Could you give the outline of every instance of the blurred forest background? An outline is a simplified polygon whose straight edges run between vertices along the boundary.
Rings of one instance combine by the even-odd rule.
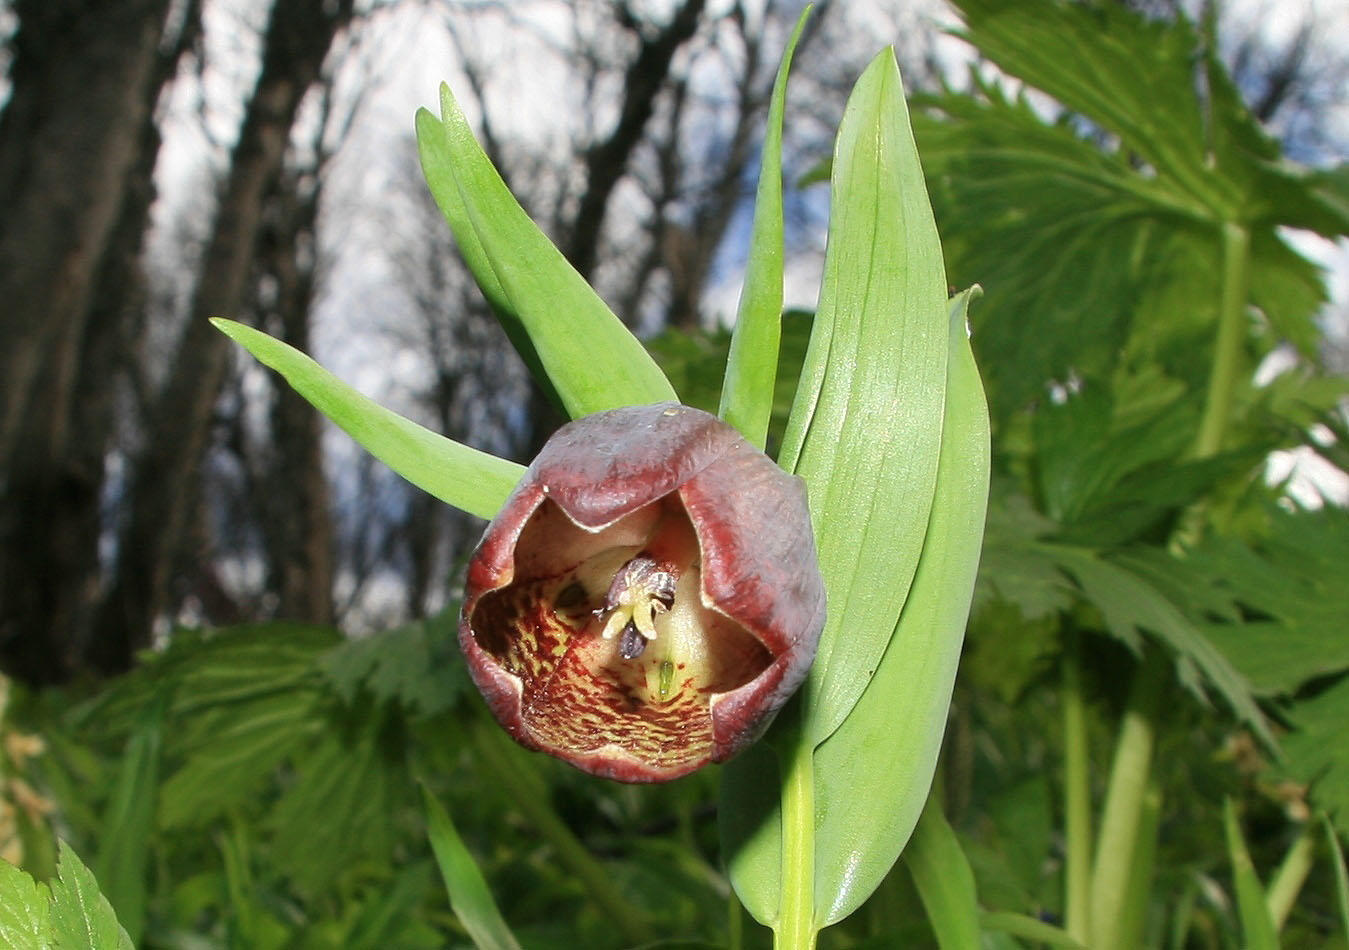
[[[349,863],[405,840],[407,796],[385,768],[461,701],[463,678],[448,653],[457,571],[482,526],[410,487],[360,451],[205,322],[213,314],[239,318],[299,347],[390,407],[473,446],[525,462],[562,418],[527,374],[459,260],[419,172],[411,118],[445,79],[478,125],[481,142],[520,201],[625,322],[647,340],[688,402],[714,389],[739,282],[769,91],[784,41],[803,4],[714,1],[434,2],[423,0],[6,0],[0,3],[0,380],[0,668],[24,698],[18,721],[44,724],[49,766],[27,811],[109,855],[109,815],[131,828],[136,805],[111,794],[118,782],[170,782],[140,826],[204,831],[191,847],[217,856],[229,888],[257,888],[255,846],[279,855],[271,897],[212,904],[206,879],[176,877],[163,850],[150,892],[122,898],[165,946],[208,917],[237,946],[285,945],[276,928],[327,927],[313,945],[382,945],[397,907],[427,900],[427,867],[400,851],[401,877]],[[1022,807],[1048,839],[1048,797],[1036,779],[1049,754],[1027,735],[995,752],[987,743],[1049,713],[1043,685],[1062,655],[1087,644],[1110,716],[1125,704],[1112,664],[1173,617],[1137,612],[1138,594],[1092,566],[1122,565],[1180,604],[1186,577],[1118,552],[1159,541],[1201,497],[1225,537],[1293,538],[1282,519],[1344,501],[1344,374],[1349,371],[1349,292],[1292,249],[1344,258],[1349,113],[1349,21],[1336,4],[1107,1],[1102,30],[1158,38],[1158,56],[1199,42],[1221,68],[1197,84],[1219,119],[1195,135],[1232,135],[1274,169],[1303,168],[1312,198],[1249,218],[1256,322],[1240,353],[1248,385],[1236,398],[1244,428],[1200,467],[1176,469],[1196,428],[1211,352],[1208,285],[1186,297],[1177,274],[1212,276],[1218,265],[1188,241],[1202,216],[1155,192],[1160,218],[1115,204],[1114,182],[1150,163],[1115,149],[1156,129],[1110,127],[1111,114],[1037,93],[1056,77],[1009,69],[1016,54],[994,30],[975,46],[947,34],[957,15],[941,3],[820,1],[798,50],[789,93],[784,158],[789,186],[826,162],[848,88],[881,44],[897,45],[954,285],[982,282],[988,295],[973,314],[976,347],[989,382],[1000,468],[966,684],[996,711],[956,716],[953,759],[985,784],[948,783],[956,815],[997,784],[1011,790],[1000,842],[975,857],[980,876],[1005,903],[1035,904],[1044,880]],[[1272,575],[1231,546],[1207,552],[1184,630],[1278,624],[1303,608],[1230,601],[1241,579],[1317,577],[1314,662],[1271,673],[1256,639],[1229,641],[1238,675],[1191,640],[1178,661],[1182,683],[1209,682],[1247,726],[1273,701],[1326,696],[1349,668],[1343,577],[1325,582],[1349,532],[1337,514],[1309,541],[1255,545],[1263,558],[1298,550],[1309,562]],[[628,843],[669,833],[689,850],[645,854],[678,867],[676,889],[709,881],[722,915],[726,883],[707,862],[706,785],[685,784],[641,803],[624,789],[585,806],[581,779],[545,772],[558,812],[613,828],[589,847],[633,859]],[[787,188],[789,305],[783,365],[799,362],[825,245],[826,188]],[[549,875],[525,849],[483,835],[493,869],[516,899],[513,915],[545,921],[575,890],[554,875],[532,907],[525,886]],[[626,939],[709,928],[708,897],[679,894],[617,914]],[[1061,179],[980,161],[1010,142],[1093,170]],[[1246,733],[1193,712],[1214,748],[1237,734],[1220,770],[1259,759]],[[345,829],[324,843],[295,837],[319,801]],[[281,804],[255,829],[244,801],[266,774]],[[261,626],[226,646],[192,631],[284,620],[285,643]],[[1091,563],[1015,541],[1048,537],[1094,546]],[[488,770],[516,753],[485,734],[467,741]],[[1346,786],[1344,757],[1306,765],[1293,799],[1329,767]],[[209,740],[234,728],[242,744],[209,761]],[[590,920],[586,946],[610,946],[603,913]],[[433,929],[401,934],[399,946],[435,945]],[[1267,855],[1287,844],[1275,807]],[[342,789],[322,784],[337,767],[355,775]],[[1295,461],[1314,481],[1280,482]],[[996,2],[958,3],[970,21]],[[1329,897],[1307,928],[1323,933]],[[152,646],[160,659],[125,677]],[[393,630],[402,640],[340,636]],[[28,828],[29,863],[44,860]],[[1225,576],[1224,600],[1203,585]]]

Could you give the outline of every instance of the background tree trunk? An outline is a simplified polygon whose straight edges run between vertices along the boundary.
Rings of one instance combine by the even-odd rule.
[[[165,384],[149,413],[149,428],[155,435],[136,464],[130,491],[129,515],[119,548],[118,576],[101,612],[96,638],[89,646],[90,663],[106,673],[128,669],[136,650],[150,642],[154,624],[169,604],[171,578],[184,553],[184,543],[199,500],[200,466],[211,429],[213,412],[227,369],[231,350],[226,339],[206,321],[213,314],[239,315],[248,303],[249,278],[263,223],[264,202],[280,177],[293,120],[303,96],[315,80],[334,37],[351,16],[351,1],[291,0],[274,5],[266,31],[261,73],[246,112],[188,316],[188,321]]]
[[[85,637],[99,590],[100,505],[105,456],[112,428],[114,383],[136,334],[143,286],[138,262],[154,192],[152,177],[160,141],[153,110],[157,97],[197,32],[199,10],[194,2],[183,14],[176,37],[163,37],[168,0],[112,3],[20,3],[12,98],[0,122],[0,264],[0,319],[6,344],[0,351],[6,385],[0,389],[0,580],[0,665],[30,683],[60,681],[70,673],[79,641]]]

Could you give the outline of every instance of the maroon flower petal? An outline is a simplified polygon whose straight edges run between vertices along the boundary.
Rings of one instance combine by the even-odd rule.
[[[521,744],[550,753],[594,774],[626,781],[664,781],[726,759],[757,738],[805,676],[815,653],[826,607],[803,486],[716,417],[675,403],[605,411],[568,424],[550,439],[487,530],[470,564],[459,636],[471,673],[497,719]]]

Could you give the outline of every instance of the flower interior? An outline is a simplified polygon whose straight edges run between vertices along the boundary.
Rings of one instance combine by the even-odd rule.
[[[553,501],[545,500],[527,522],[516,545],[514,578],[507,586],[482,595],[469,622],[479,645],[522,683],[521,712],[523,730],[540,746],[571,755],[595,754],[612,745],[655,768],[668,769],[708,760],[713,748],[711,699],[753,680],[771,664],[771,653],[747,629],[702,601],[698,538],[678,499],[671,496],[646,506],[595,533],[576,526]]]

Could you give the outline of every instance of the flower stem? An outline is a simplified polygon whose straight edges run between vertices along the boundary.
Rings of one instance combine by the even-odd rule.
[[[779,919],[774,929],[774,950],[813,950],[816,944],[814,885],[815,821],[813,746],[805,729],[798,727],[781,747],[782,795],[782,889]],[[795,704],[798,716],[805,707],[798,700]]]
[[[1082,678],[1080,635],[1069,630],[1064,652],[1062,693],[1063,715],[1065,824],[1066,842],[1065,893],[1065,925],[1070,936],[1085,945],[1090,935],[1091,835],[1089,760]]]
[[[1129,882],[1141,833],[1145,794],[1148,788],[1159,708],[1168,669],[1167,657],[1153,649],[1135,675],[1129,702],[1122,720],[1110,776],[1093,867],[1090,906],[1091,947],[1095,950],[1115,950],[1122,947],[1124,915]]]

